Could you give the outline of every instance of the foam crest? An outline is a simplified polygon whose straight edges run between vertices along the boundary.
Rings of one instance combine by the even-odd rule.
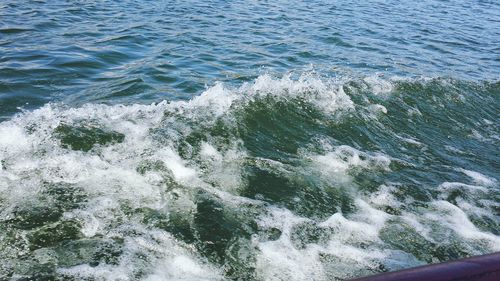
[[[76,205],[63,208],[56,224],[70,222],[79,225],[74,240],[103,238],[125,242],[116,247],[121,249],[120,261],[115,264],[101,263],[96,267],[86,262],[57,269],[60,274],[82,278],[125,279],[138,271],[150,272],[149,280],[165,277],[182,280],[213,280],[220,277],[220,272],[202,261],[201,257],[187,246],[170,237],[167,232],[149,228],[140,222],[140,211],[156,212],[160,215],[187,216],[182,220],[191,221],[190,213],[196,205],[193,195],[197,190],[212,193],[219,199],[238,204],[254,204],[254,202],[225,193],[224,190],[238,190],[243,184],[241,170],[247,156],[236,136],[233,141],[223,146],[215,140],[207,139],[190,151],[191,159],[182,158],[178,148],[189,134],[212,125],[220,117],[232,119],[233,110],[244,110],[248,101],[266,96],[282,99],[301,97],[311,103],[320,105],[331,104],[331,111],[352,103],[346,95],[342,96],[318,79],[304,77],[295,82],[287,77],[276,79],[264,74],[254,82],[237,89],[229,89],[218,83],[190,101],[165,102],[149,105],[118,105],[112,106],[87,104],[80,108],[67,108],[51,103],[31,112],[26,112],[0,124],[0,148],[3,168],[0,173],[2,188],[11,190],[2,194],[4,202],[10,202],[11,207],[2,212],[2,219],[9,220],[19,204],[45,192],[47,183],[56,187],[69,185],[86,199]],[[147,255],[150,264],[157,264],[152,268],[137,262],[132,256],[140,254]],[[182,123],[187,119],[197,123]],[[153,133],[163,128],[160,135]]]
[[[388,93],[396,90],[397,82],[371,77],[348,85],[306,73],[298,78],[264,75],[237,88],[218,83],[191,100],[164,102],[148,105],[104,105],[88,104],[78,108],[49,104],[31,112],[24,112],[0,124],[0,201],[2,205],[0,243],[8,249],[0,255],[6,265],[0,275],[31,278],[41,260],[51,276],[80,279],[213,280],[244,278],[267,280],[322,280],[343,279],[459,257],[462,253],[477,254],[500,249],[499,237],[487,231],[494,228],[497,219],[494,214],[497,179],[474,171],[450,168],[459,178],[470,177],[469,184],[442,180],[442,184],[427,186],[427,162],[436,165],[427,139],[410,131],[390,132],[398,141],[377,142],[371,140],[392,125],[377,117],[397,107]],[[375,94],[367,98],[350,89],[356,87]],[[401,105],[405,115],[409,106]],[[452,242],[441,241],[439,237],[445,237]]]
[[[9,132],[9,140],[2,134],[1,148],[5,151],[1,158],[4,168],[1,172],[2,182],[9,178],[8,186],[13,192],[2,194],[3,199],[13,205],[12,211],[29,198],[41,196],[46,182],[56,186],[71,184],[87,198],[75,209],[65,207],[61,221],[76,221],[80,227],[78,233],[87,238],[105,237],[114,241],[138,239],[134,242],[122,244],[114,243],[121,249],[120,261],[116,264],[101,263],[97,266],[84,263],[57,269],[60,275],[81,278],[94,278],[110,280],[127,280],[139,270],[150,271],[152,265],[157,264],[157,271],[174,279],[183,280],[215,280],[220,275],[215,268],[203,264],[195,253],[191,253],[188,247],[167,236],[160,241],[153,237],[155,233],[144,225],[138,224],[127,214],[127,210],[150,208],[154,210],[161,210],[168,204],[165,200],[165,176],[172,175],[173,180],[181,184],[188,184],[197,177],[196,170],[188,166],[170,146],[152,150],[156,145],[149,135],[149,130],[162,120],[167,104],[163,103],[158,105],[107,106],[99,105],[87,105],[81,108],[64,109],[53,105],[48,105],[38,110],[21,115],[0,125],[0,130]],[[117,132],[125,136],[122,142],[112,143],[105,143],[99,139],[95,139],[103,145],[93,145],[90,151],[73,150],[61,147],[61,142],[66,139],[57,139],[57,131],[61,124],[68,126],[90,126],[101,129],[104,139],[108,131]],[[139,173],[137,167],[148,158],[162,159],[166,170],[158,172]],[[150,261],[142,266],[133,255],[144,254]],[[87,138],[94,143],[94,135],[81,135],[80,138]],[[2,212],[3,220],[13,216],[8,212]],[[137,235],[135,239],[127,233],[132,230]],[[186,262],[183,269],[176,265],[182,261]],[[86,243],[85,240],[75,240],[71,243]],[[148,243],[158,244],[154,248],[149,247]],[[154,280],[154,272],[149,279]],[[13,142],[11,136],[19,141]],[[30,128],[28,133],[25,128]],[[157,249],[169,249],[162,251]]]
[[[381,264],[393,269],[421,264],[416,258],[401,251],[383,249],[383,243],[379,238],[379,232],[385,225],[390,216],[385,213],[375,209],[361,199],[357,199],[355,203],[358,209],[356,213],[347,217],[340,213],[336,213],[324,221],[313,220],[297,216],[286,210],[278,209],[268,209],[269,213],[258,221],[259,226],[264,229],[279,229],[280,235],[278,239],[270,241],[262,241],[258,243],[259,254],[257,260],[258,273],[266,280],[279,280],[283,275],[292,280],[303,280],[313,276],[317,280],[345,279],[355,276],[361,272],[367,274],[371,270],[376,271]],[[366,245],[373,245],[367,248]]]
[[[496,179],[486,176],[478,172],[473,171],[464,169],[459,169],[459,171],[460,171],[471,178],[475,183],[486,186],[492,186],[496,184]]]
[[[332,177],[332,175],[337,175],[337,179],[341,182],[349,182],[351,179],[351,174],[354,169],[375,169],[388,171],[390,170],[389,166],[391,162],[390,158],[383,154],[379,153],[366,153],[349,146],[343,145],[333,148],[329,144],[324,144],[326,150],[333,150],[320,155],[305,156],[313,161],[316,168],[320,170],[325,177]]]
[[[354,109],[354,103],[344,91],[341,85],[332,84],[310,74],[303,74],[296,80],[292,80],[290,75],[286,75],[280,79],[276,79],[268,75],[260,75],[253,84],[246,84],[241,87],[241,92],[259,96],[266,95],[272,95],[279,98],[289,99],[299,97],[311,102],[328,114],[336,114],[341,109],[345,111]]]
[[[435,213],[427,213],[425,217],[437,223],[447,225],[449,229],[453,229],[457,234],[467,239],[485,241],[490,249],[497,251],[500,249],[500,239],[498,236],[480,231],[469,219],[467,215],[458,207],[446,201],[436,201],[431,205],[438,211]]]
[[[391,82],[391,81],[383,79],[381,76],[377,75],[373,75],[365,78],[363,80],[373,93],[377,95],[386,95],[394,90],[394,86]]]

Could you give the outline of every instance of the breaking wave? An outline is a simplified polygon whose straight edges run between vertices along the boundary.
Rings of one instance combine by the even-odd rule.
[[[472,82],[441,78],[411,80],[374,76],[357,79],[326,79],[313,74],[304,74],[298,78],[263,75],[236,88],[219,83],[189,101],[166,101],[149,105],[110,105],[89,104],[76,108],[51,103],[30,112],[24,112],[0,124],[0,260],[0,278],[62,278],[106,280],[227,280],[321,280],[344,279],[500,250],[498,184],[499,142],[498,121],[500,84],[496,82]]]

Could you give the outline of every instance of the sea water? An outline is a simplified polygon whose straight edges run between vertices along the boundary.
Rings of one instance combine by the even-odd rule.
[[[500,128],[500,4],[496,1],[253,1],[6,1],[0,2],[0,261],[0,280],[338,280],[500,251]]]

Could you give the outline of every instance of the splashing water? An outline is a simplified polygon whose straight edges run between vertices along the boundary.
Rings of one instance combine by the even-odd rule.
[[[305,73],[300,78],[264,76],[235,88],[218,83],[190,101],[176,101],[147,105],[104,105],[92,104],[71,108],[57,104],[48,104],[34,111],[22,113],[0,124],[0,200],[2,207],[0,214],[1,275],[11,277],[96,279],[195,280],[253,279],[258,280],[327,280],[348,278],[500,250],[498,207],[497,163],[498,129],[494,122],[498,107],[499,84],[476,83],[445,79],[412,80],[397,78],[384,80],[374,77],[337,81]]]
[[[500,6],[498,1],[323,1],[173,1],[122,1],[2,0],[0,8],[0,280],[340,280],[500,250],[500,154],[499,114],[500,110]]]

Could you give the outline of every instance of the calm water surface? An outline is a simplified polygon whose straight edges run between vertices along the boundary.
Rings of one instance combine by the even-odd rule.
[[[0,260],[0,280],[338,280],[481,254],[500,251],[500,151],[500,4],[496,1],[246,1],[0,1]]]

